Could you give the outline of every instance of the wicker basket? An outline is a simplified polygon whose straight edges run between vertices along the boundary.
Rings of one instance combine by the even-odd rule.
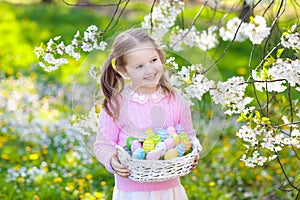
[[[193,162],[195,158],[198,154],[198,150],[193,146],[193,151],[188,154],[181,157],[174,158],[169,160],[140,160],[133,158],[120,146],[116,145],[117,150],[119,159],[122,164],[127,165],[131,173],[129,177],[131,179],[138,182],[157,182],[164,181],[178,177],[186,175],[191,172]]]

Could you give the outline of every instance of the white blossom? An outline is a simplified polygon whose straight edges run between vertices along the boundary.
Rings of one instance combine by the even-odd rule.
[[[243,154],[241,159],[240,160],[244,162],[246,166],[250,167],[254,167],[258,165],[261,166],[266,162],[268,158],[264,156],[261,156],[257,150],[255,151],[254,151],[251,157],[247,157],[245,154]]]
[[[97,132],[98,126],[99,115],[96,113],[95,106],[93,106],[90,110],[88,115],[87,116],[83,116],[77,117],[76,121],[72,126],[74,130],[75,130],[79,133],[84,136],[91,136],[89,135],[94,134]]]
[[[92,44],[88,42],[83,42],[81,45],[81,49],[86,52],[89,52],[93,50],[93,44]]]
[[[244,40],[248,38],[247,37],[244,30],[247,25],[247,23],[240,21],[242,20],[237,17],[234,17],[228,21],[225,27],[221,27],[219,31],[219,34],[221,38],[225,41],[232,41],[236,33],[235,41],[240,41],[238,42],[246,41]],[[239,26],[239,24],[241,24],[240,27]],[[239,27],[239,29],[237,28]]]
[[[145,28],[151,28],[151,18],[155,28],[163,29],[167,29],[173,26],[177,17],[178,14],[183,10],[184,4],[182,1],[176,1],[178,0],[172,1],[166,0],[162,0],[160,1],[159,1],[158,5],[154,7],[153,12],[149,14],[144,17],[144,21],[142,23],[142,27]]]
[[[294,24],[288,32],[284,32],[281,37],[281,44],[286,48],[291,48],[297,51],[299,51],[300,49],[300,37],[299,32],[296,31],[297,24]]]
[[[68,59],[64,58],[65,54],[77,60],[81,57],[80,51],[90,52],[95,49],[104,51],[108,43],[104,41],[99,41],[101,34],[98,33],[98,28],[94,25],[90,25],[84,32],[83,36],[83,40],[80,39],[80,34],[78,30],[72,39],[71,44],[66,45],[62,42],[58,43],[62,36],[53,37],[55,38],[49,40],[46,47],[36,47],[35,52],[36,56],[40,59],[39,65],[43,68],[48,72],[58,69],[62,65],[69,63]]]
[[[217,29],[216,30],[216,26],[212,26],[207,29],[208,30],[202,30],[204,31],[200,32],[199,37],[196,37],[196,43],[199,48],[205,51],[211,49],[215,47],[219,44],[219,42],[217,38],[217,34],[215,33]]]
[[[255,81],[267,81],[269,82],[255,82],[255,86],[258,91],[263,91],[267,86],[268,91],[273,92],[271,91],[278,92],[282,92],[286,90],[287,86],[283,85],[287,82],[293,87],[300,84],[300,62],[298,59],[294,60],[286,59],[277,59],[275,63],[273,63],[271,68],[258,71],[253,70],[252,72],[252,76]]]
[[[218,82],[216,88],[211,90],[209,90],[213,100],[216,104],[220,104],[226,107],[228,109],[224,112],[229,115],[235,114],[247,111],[248,112],[254,109],[252,107],[246,108],[246,106],[254,99],[249,97],[244,97],[247,84],[244,84],[244,80],[243,77],[233,77],[224,82]]]
[[[217,46],[219,42],[218,41],[216,31],[216,26],[209,27],[207,30],[199,31],[198,32],[194,26],[190,29],[180,29],[179,27],[175,27],[172,31],[170,37],[170,41],[169,46],[173,48],[173,50],[178,51],[183,50],[182,44],[183,45],[184,44],[188,46],[189,47],[197,47],[205,51],[213,48]]]
[[[74,46],[72,45],[67,45],[65,48],[65,50],[66,54],[67,54],[72,57],[76,60],[79,60],[80,56],[81,57],[80,53],[76,53],[74,50]]]
[[[250,41],[254,44],[261,44],[261,43],[270,33],[270,27],[267,27],[265,18],[261,16],[256,16],[253,18],[253,22],[251,22],[246,26],[244,30],[246,35],[249,37]]]

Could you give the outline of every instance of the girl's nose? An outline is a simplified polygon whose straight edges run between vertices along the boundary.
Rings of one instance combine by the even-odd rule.
[[[154,66],[150,64],[147,64],[145,67],[145,73],[148,74],[152,74],[154,71]]]

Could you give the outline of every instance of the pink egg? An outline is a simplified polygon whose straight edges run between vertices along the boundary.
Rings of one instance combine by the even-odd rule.
[[[176,134],[176,130],[173,126],[169,126],[166,131],[168,135]]]
[[[167,151],[168,150],[174,147],[174,139],[170,138],[167,138],[164,142],[166,146]]]
[[[142,144],[137,140],[135,140],[131,142],[131,152],[134,152],[136,149],[141,148],[142,148]]]
[[[162,153],[159,149],[155,149],[149,152],[148,153],[146,157],[147,160],[159,160],[159,159],[162,155]]]

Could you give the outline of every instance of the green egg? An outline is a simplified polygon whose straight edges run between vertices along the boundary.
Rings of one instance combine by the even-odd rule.
[[[135,140],[136,140],[136,138],[131,136],[127,138],[126,141],[126,145],[129,150],[131,150],[131,142]]]

